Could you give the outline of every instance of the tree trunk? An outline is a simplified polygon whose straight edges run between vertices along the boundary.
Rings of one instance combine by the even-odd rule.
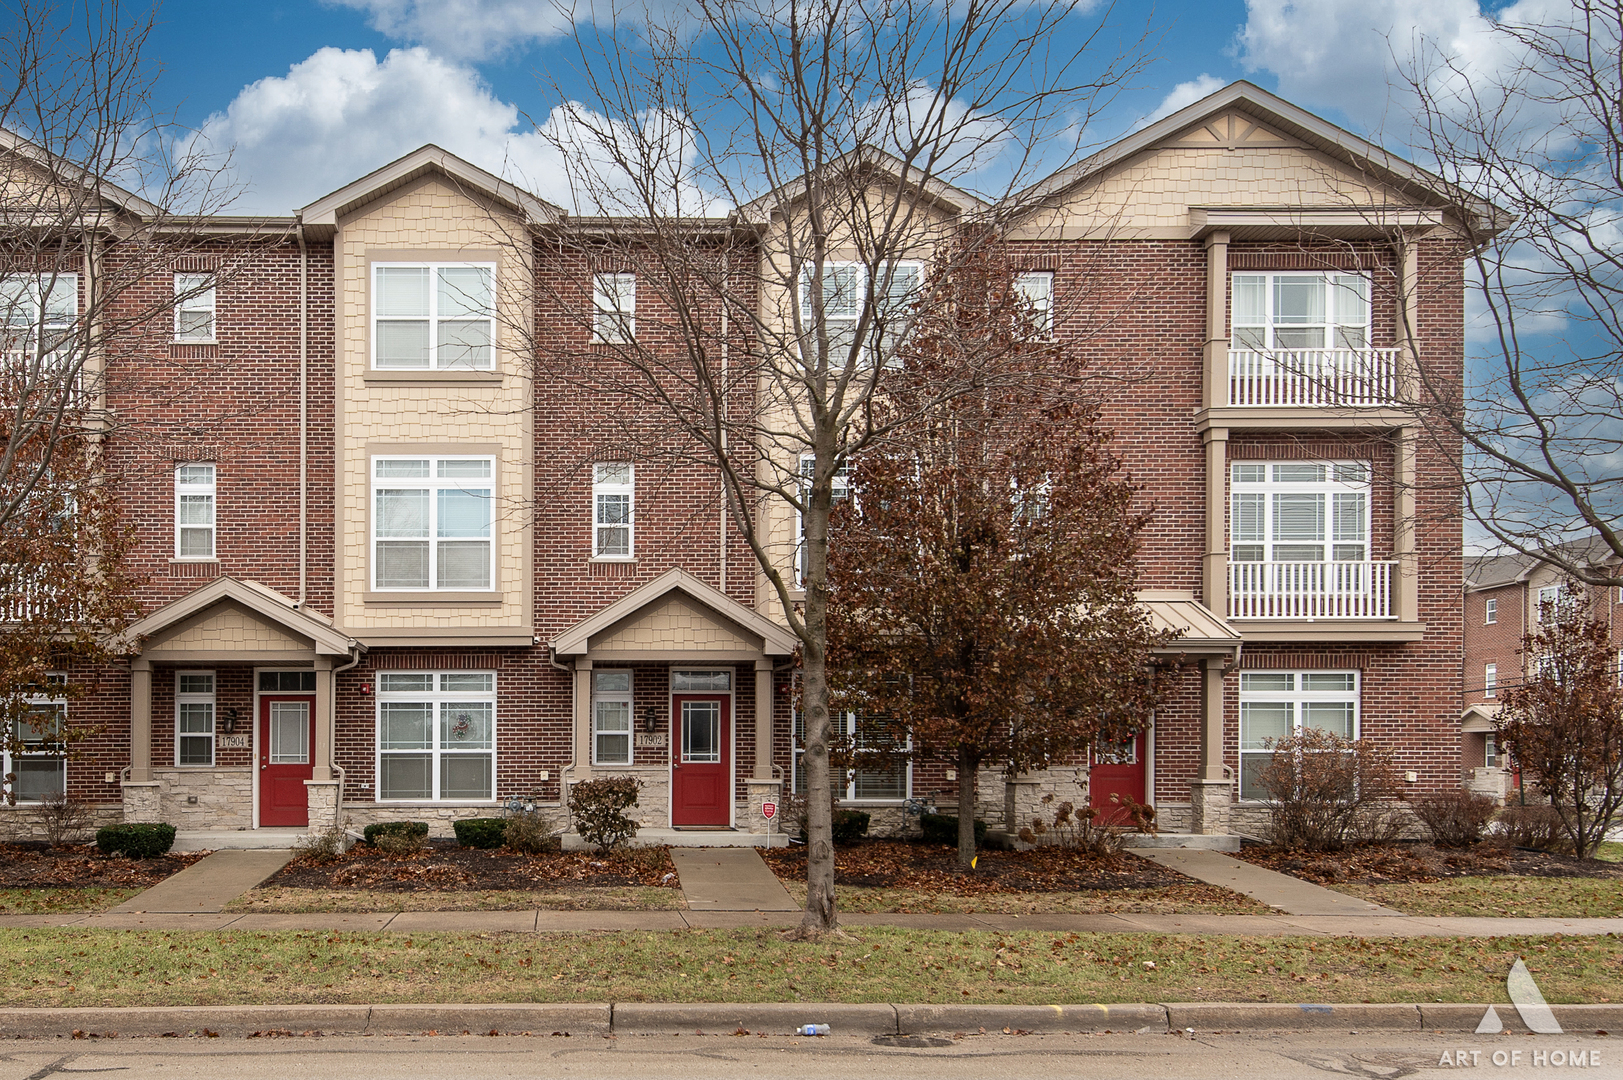
[[[975,861],[977,849],[974,827],[976,813],[975,798],[976,776],[978,762],[967,745],[960,745],[958,760],[958,859],[960,867],[967,868]]]
[[[819,484],[804,510],[806,555],[804,624],[807,632],[802,643],[802,709],[804,713],[804,790],[807,801],[807,900],[797,937],[813,940],[837,930],[829,748],[830,732],[829,691],[826,666],[827,590],[827,547],[831,494]]]

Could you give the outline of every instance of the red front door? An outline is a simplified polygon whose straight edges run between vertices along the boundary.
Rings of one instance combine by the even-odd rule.
[[[730,699],[726,696],[704,695],[677,695],[672,698],[672,799],[671,820],[673,826],[730,826]]]
[[[259,824],[263,827],[308,826],[308,807],[306,781],[313,778],[311,755],[314,739],[314,698],[299,696],[261,697],[258,735],[259,775]]]
[[[1146,802],[1146,770],[1145,765],[1146,733],[1141,731],[1131,738],[1119,742],[1102,740],[1095,743],[1089,775],[1090,805],[1099,811],[1099,820],[1130,826],[1131,820],[1118,801],[1112,801],[1112,794],[1128,797],[1139,803]]]

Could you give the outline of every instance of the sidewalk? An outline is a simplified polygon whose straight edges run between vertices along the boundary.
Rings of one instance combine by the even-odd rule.
[[[1292,915],[1317,916],[1345,916],[1350,915],[1402,917],[1403,913],[1211,850],[1159,848],[1129,848],[1129,853],[1160,864],[1202,882],[1249,896],[1261,903]]]

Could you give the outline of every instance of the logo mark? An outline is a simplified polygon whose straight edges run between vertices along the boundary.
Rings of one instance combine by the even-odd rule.
[[[1507,991],[1523,1022],[1530,1031],[1540,1034],[1563,1034],[1562,1029],[1538,988],[1522,959],[1518,958],[1507,977]],[[1493,1005],[1489,1005],[1476,1030],[1477,1034],[1495,1034],[1504,1031],[1503,1023]]]

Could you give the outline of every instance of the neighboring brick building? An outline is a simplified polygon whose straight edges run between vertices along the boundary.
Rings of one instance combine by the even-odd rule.
[[[568,785],[595,773],[635,771],[644,782],[643,824],[762,830],[760,805],[796,776],[790,697],[796,647],[704,468],[645,465],[595,441],[598,404],[561,381],[530,377],[524,335],[637,333],[634,274],[574,257],[546,238],[593,225],[436,148],[427,146],[283,219],[218,222],[219,233],[261,236],[232,273],[198,255],[174,275],[220,274],[218,290],[164,352],[217,370],[186,404],[198,417],[232,416],[171,440],[110,445],[138,534],[146,617],[129,632],[128,664],[103,674],[74,717],[96,717],[107,733],[66,769],[67,791],[136,818],[212,827],[309,824],[482,815],[512,796],[558,805]],[[1153,518],[1143,549],[1142,599],[1155,621],[1184,635],[1162,655],[1178,674],[1175,694],[1136,743],[1099,755],[1090,797],[1123,790],[1158,805],[1166,828],[1210,832],[1257,828],[1264,740],[1310,724],[1376,739],[1394,749],[1414,794],[1460,783],[1461,558],[1457,509],[1434,479],[1447,473],[1402,395],[1414,363],[1457,383],[1463,364],[1462,250],[1431,176],[1249,84],[1234,84],[1034,187],[1006,237],[1026,291],[1051,311],[1052,333],[1116,380],[1103,416]],[[850,796],[900,825],[906,801],[952,791],[944,766],[852,777]],[[1089,771],[1059,767],[1041,775],[981,778],[986,817],[1023,816],[1045,789],[1088,798]],[[767,502],[768,531],[792,560],[797,526],[787,505]],[[176,406],[138,397],[108,403],[130,416]],[[967,215],[975,200],[939,190],[935,211]],[[581,287],[580,311],[553,310],[567,280]],[[763,253],[780,222],[760,224]]]

